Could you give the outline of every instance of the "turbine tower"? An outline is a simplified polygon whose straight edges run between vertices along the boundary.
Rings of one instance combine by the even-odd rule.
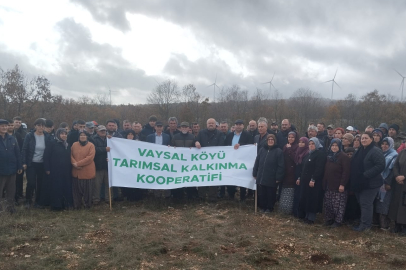
[[[272,91],[272,87],[274,87],[274,90],[276,88],[273,84],[272,82],[274,78],[275,72],[274,73],[271,80],[267,82],[261,84],[268,84],[268,82],[270,86],[270,90]]]
[[[112,106],[112,93],[115,93],[117,91],[112,91],[108,83],[109,90],[110,102],[110,106]]]
[[[403,102],[403,93],[404,81],[406,77],[405,77],[396,70],[395,70],[402,78],[402,79],[400,86],[401,90],[402,88],[401,95],[401,102]]]
[[[332,82],[332,88],[331,99],[333,99],[333,94],[334,84],[336,84],[341,90],[341,88],[337,83],[335,80],[335,79],[338,69],[337,69],[335,74],[332,80],[330,80],[323,83]]]
[[[216,87],[220,89],[218,85],[216,84],[217,78],[217,73],[216,75],[215,82],[207,87],[213,86],[213,102],[215,102],[215,91]]]

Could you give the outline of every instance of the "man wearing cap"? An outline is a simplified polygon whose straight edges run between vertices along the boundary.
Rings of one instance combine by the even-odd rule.
[[[180,126],[181,126],[181,132],[174,134],[171,143],[172,146],[177,147],[189,147],[187,148],[195,147],[194,142],[194,136],[188,132],[189,124],[188,122],[182,122]],[[184,191],[183,187],[178,189],[174,189],[172,190],[172,194],[174,198],[179,200],[183,198]],[[189,187],[185,189],[188,197],[188,199],[192,199],[193,197],[197,195],[197,191],[196,187]]]
[[[335,129],[334,125],[331,124],[327,126],[327,135],[330,141],[334,138],[334,129]]]
[[[96,134],[95,131],[95,126],[93,122],[94,121],[88,121],[90,122],[86,122],[85,127],[85,131],[89,138],[90,137],[91,137],[95,135]]]
[[[149,118],[149,122],[145,125],[142,131],[142,135],[143,133],[147,138],[150,134],[154,134],[155,132],[155,128],[157,120],[157,117],[155,115],[151,115]]]
[[[221,146],[225,145],[221,131],[216,129],[216,120],[210,117],[207,121],[207,128],[200,131],[196,139],[195,145],[199,150],[203,147]],[[208,201],[215,201],[217,196],[217,192],[218,188],[215,186],[204,187],[198,187],[199,198],[205,199],[207,193]]]
[[[351,135],[354,129],[352,126],[348,126],[346,129],[346,133],[351,133]]]
[[[0,184],[0,212],[6,210],[11,213],[15,213],[14,205],[16,189],[16,173],[21,174],[22,172],[21,154],[18,145],[17,140],[12,136],[7,133],[9,121],[0,118]],[[5,192],[5,201],[3,201],[3,195]]]
[[[104,197],[106,200],[109,196],[108,191],[109,186],[108,177],[108,171],[107,154],[110,150],[110,147],[107,146],[107,128],[103,125],[99,125],[97,133],[93,138],[93,142],[95,147],[95,152],[94,161],[96,168],[96,176],[93,182],[93,197],[92,195],[93,204],[96,205],[100,203],[100,196],[101,192],[104,192]],[[100,191],[103,185],[104,187],[104,191]]]
[[[251,135],[246,131],[244,129],[244,124],[243,120],[239,119],[235,121],[235,130],[233,133],[229,133],[226,138],[225,141],[224,145],[227,146],[234,146],[234,149],[238,149],[241,145],[244,145],[253,144],[253,139]],[[234,199],[234,198],[236,191],[236,186],[227,186],[227,191],[230,198],[230,199]],[[246,188],[242,187],[240,187],[240,201],[244,201],[246,197]],[[224,196],[225,191],[224,187],[221,187],[220,196]]]

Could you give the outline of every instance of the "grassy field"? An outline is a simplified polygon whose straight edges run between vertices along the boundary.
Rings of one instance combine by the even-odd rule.
[[[245,204],[227,200],[211,203],[170,204],[150,198],[138,203],[121,202],[113,204],[113,211],[105,204],[87,210],[56,212],[34,209],[27,211],[20,207],[15,215],[1,213],[0,218],[0,269],[187,269],[406,269],[406,239],[376,229],[366,233],[353,232],[347,225],[337,229],[327,229],[318,224],[311,226],[300,223],[294,218],[273,213],[269,215],[254,214],[252,199]]]

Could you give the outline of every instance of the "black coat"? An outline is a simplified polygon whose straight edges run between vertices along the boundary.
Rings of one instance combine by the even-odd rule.
[[[108,168],[107,157],[107,153],[106,149],[107,145],[107,137],[103,140],[99,135],[95,135],[93,138],[95,149],[95,154],[94,161],[96,168],[96,170],[107,170]]]
[[[72,129],[68,134],[67,139],[67,143],[68,141],[69,146],[72,146],[74,142],[77,142],[79,138],[79,134],[78,130]]]
[[[284,149],[283,148],[288,142],[288,134],[293,130],[290,128],[286,129],[288,130],[282,131],[282,130],[276,134],[277,143],[280,149]]]
[[[244,145],[253,144],[253,137],[246,131],[242,131],[238,142],[240,145]],[[233,136],[234,138],[234,133],[229,133],[226,137],[224,144],[226,146],[233,146],[232,144]]]
[[[34,155],[36,144],[35,135],[34,137],[35,130],[32,131],[26,135],[23,145],[22,154],[22,164],[25,165],[30,166]],[[50,141],[51,142],[50,138],[48,134],[44,132],[45,139],[45,144],[46,148]]]
[[[178,133],[173,136],[171,143],[172,146],[177,147],[195,147],[194,142],[194,137],[192,134],[188,133],[184,134],[182,133]]]
[[[141,133],[135,135],[137,136],[134,137],[134,141],[135,140],[146,142],[146,136],[140,132]]]
[[[254,137],[254,142],[257,146],[257,153],[259,153],[260,149],[263,148],[266,143],[267,143],[266,138],[269,134],[270,133],[266,133],[261,139],[261,135],[259,134]]]
[[[302,163],[302,171],[300,179],[300,188],[299,211],[299,217],[304,217],[305,213],[316,213],[321,211],[322,205],[323,192],[322,188],[324,172],[326,160],[326,153],[322,150],[316,150],[304,157]],[[313,188],[309,187],[309,182],[313,179],[315,183]]]
[[[262,148],[261,148],[256,158],[255,164],[253,170],[253,176],[256,177],[256,184],[272,187],[276,187],[278,182],[282,182],[284,175],[284,159],[282,150],[276,145],[270,148],[266,145]]]
[[[198,141],[200,143],[201,147],[222,146],[224,145],[223,135],[225,135],[223,133],[216,129],[213,131],[209,131],[208,129],[204,129],[200,131],[196,139],[196,141]]]
[[[6,132],[4,140],[0,135],[0,175],[6,176],[16,174],[18,170],[22,169],[22,165],[21,161],[20,150],[17,142],[15,138],[7,133]],[[0,194],[0,198],[1,196],[4,194]]]
[[[54,141],[49,142],[45,150],[44,155],[44,165],[45,171],[50,171],[50,180],[51,188],[50,186],[51,207],[56,208],[62,208],[73,207],[72,188],[72,178],[71,153],[71,149],[69,144],[67,148],[60,142]]]
[[[141,133],[145,135],[146,137],[151,134],[155,133],[155,129],[148,124],[150,123],[147,123],[142,130]]]
[[[367,148],[361,147],[355,153],[351,160],[350,179],[350,186],[352,191],[358,192],[363,190],[376,188],[383,185],[383,179],[381,174],[385,168],[385,158],[381,149],[373,145],[373,141]]]

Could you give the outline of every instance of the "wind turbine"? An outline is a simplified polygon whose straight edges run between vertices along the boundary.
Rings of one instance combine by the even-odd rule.
[[[406,77],[405,77],[396,70],[394,69],[402,78],[402,79],[400,86],[401,90],[402,88],[401,97],[401,103],[403,100],[403,93],[404,81]]]
[[[333,99],[333,92],[334,84],[336,84],[341,90],[341,87],[336,83],[335,79],[338,69],[337,69],[335,74],[332,80],[330,80],[323,83],[332,82],[332,90],[331,99]]]
[[[267,82],[261,84],[268,84],[268,82],[270,86],[270,90],[272,91],[272,87],[273,85],[274,89],[276,88],[273,84],[272,82],[275,74],[275,71],[274,73],[271,80]]]
[[[213,92],[214,98],[214,103],[215,101],[215,91],[216,87],[220,89],[218,85],[216,83],[217,79],[217,75],[216,73],[216,78],[214,83],[208,86],[208,87],[213,86],[214,90],[214,94]]]
[[[109,90],[110,102],[110,106],[112,106],[112,93],[118,92],[116,91],[112,91],[108,83]]]

